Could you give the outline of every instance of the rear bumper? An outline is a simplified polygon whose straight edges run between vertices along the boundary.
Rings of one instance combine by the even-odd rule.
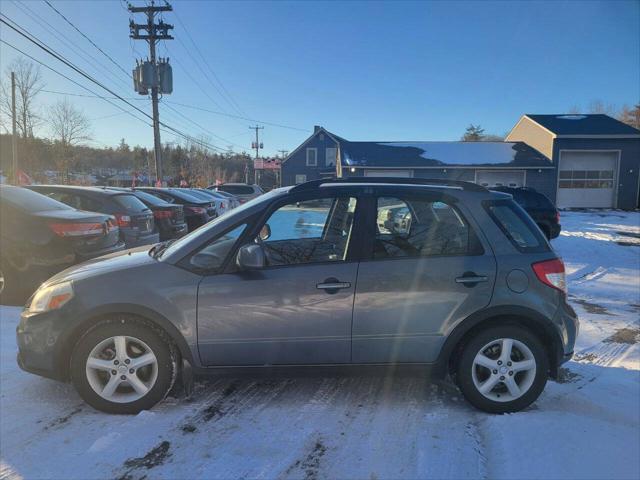
[[[184,224],[161,226],[163,227],[159,228],[160,241],[168,240],[182,237],[183,236],[188,233],[188,227],[186,223],[182,223]]]
[[[159,232],[141,234],[134,231],[124,232],[124,238],[127,249],[130,248],[152,244],[160,242]]]
[[[77,258],[77,263],[95,258],[101,256],[121,251],[125,249],[125,242],[119,241],[118,243],[112,246],[99,250],[84,252],[76,254]]]
[[[553,224],[551,225],[550,226],[550,235],[551,239],[558,237],[560,233],[561,229],[561,225],[559,224]]]

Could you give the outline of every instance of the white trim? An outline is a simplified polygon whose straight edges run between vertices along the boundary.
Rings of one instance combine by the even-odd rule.
[[[618,194],[619,180],[621,157],[621,149],[559,149],[558,152],[557,171],[556,194],[556,205],[558,200],[559,186],[560,177],[559,174],[561,165],[562,155],[563,152],[569,152],[588,153],[592,152],[611,153],[617,153],[618,155],[616,163],[614,178],[614,190],[613,195],[614,197],[613,208],[617,208],[618,200]]]
[[[338,148],[337,146],[335,147],[325,147],[325,157],[324,166],[327,167],[333,167],[335,168],[337,162],[338,156]],[[327,156],[328,150],[334,150],[333,164],[328,164],[327,161]]]
[[[305,165],[308,167],[317,167],[318,165],[318,151],[317,147],[306,147],[305,153],[306,153],[305,161],[306,161]],[[314,151],[315,155],[314,156],[314,162],[312,165],[309,161],[309,155],[310,151]]]

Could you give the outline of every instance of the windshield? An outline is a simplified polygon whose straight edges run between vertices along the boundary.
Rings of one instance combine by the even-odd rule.
[[[223,221],[228,221],[229,219],[241,214],[245,211],[260,203],[269,201],[274,197],[282,193],[283,189],[280,188],[256,198],[234,209],[229,213],[223,216],[217,218],[200,227],[174,242],[157,257],[168,256],[192,242],[197,243],[197,241],[200,237],[207,236],[210,230]]]

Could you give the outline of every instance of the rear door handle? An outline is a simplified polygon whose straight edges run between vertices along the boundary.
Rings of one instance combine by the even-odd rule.
[[[320,283],[316,285],[317,289],[332,290],[336,290],[350,288],[352,283],[348,282],[327,282],[325,283]]]
[[[487,276],[461,276],[463,277],[458,277],[455,279],[456,283],[466,284],[469,283],[474,283],[485,282],[489,279],[488,278]]]

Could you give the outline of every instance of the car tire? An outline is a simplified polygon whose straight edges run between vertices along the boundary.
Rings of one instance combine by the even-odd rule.
[[[175,383],[178,371],[178,352],[164,332],[153,325],[136,317],[123,316],[101,321],[84,334],[76,343],[70,361],[71,380],[79,395],[90,405],[96,409],[107,413],[124,414],[133,414],[149,409],[165,398]]]
[[[21,278],[17,269],[14,268],[8,261],[4,259],[0,259],[0,304],[5,305],[14,305],[21,304],[25,300],[21,283]]]
[[[524,409],[537,399],[544,389],[548,377],[549,363],[546,351],[539,338],[528,330],[515,325],[490,327],[481,331],[467,342],[464,346],[457,366],[456,381],[464,397],[475,407],[489,413],[503,413],[514,412]]]

